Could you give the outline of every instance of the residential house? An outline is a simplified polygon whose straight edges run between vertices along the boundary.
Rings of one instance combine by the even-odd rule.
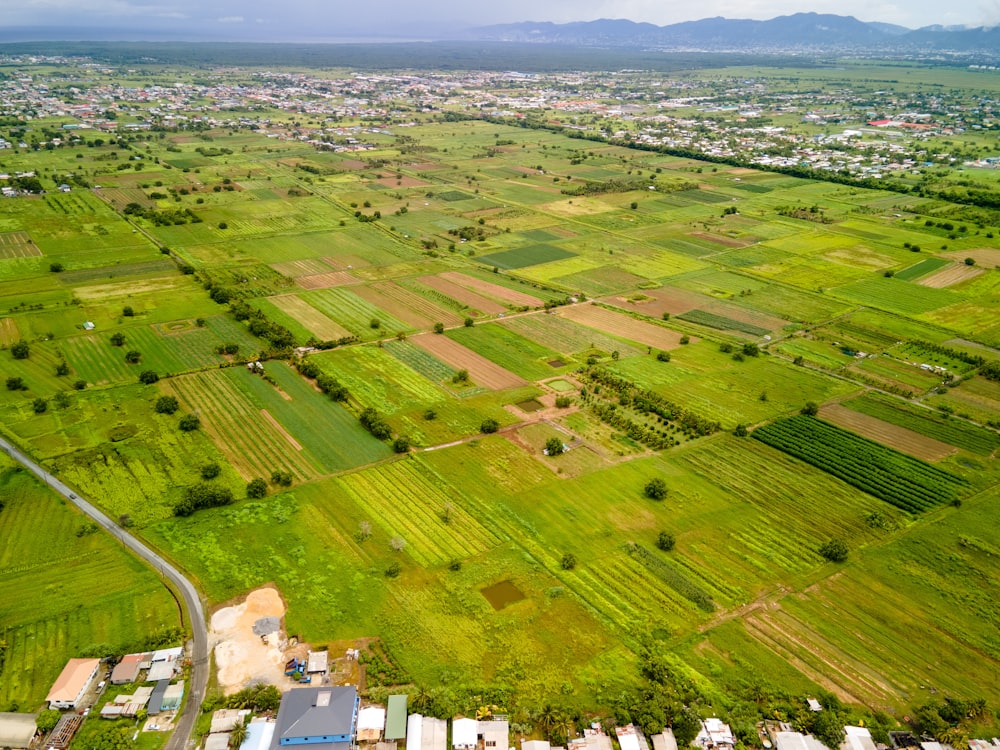
[[[271,750],[290,745],[310,745],[309,750],[349,750],[355,735],[359,705],[359,699],[354,686],[339,687],[306,688],[292,689],[283,696],[278,714],[276,727],[270,745]]]

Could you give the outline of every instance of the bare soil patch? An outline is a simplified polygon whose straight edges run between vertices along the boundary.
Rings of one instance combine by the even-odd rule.
[[[456,284],[440,276],[423,276],[418,279],[419,283],[429,288],[439,292],[467,306],[484,314],[497,314],[506,311],[506,307],[477,293]]]
[[[696,232],[688,234],[690,236],[708,241],[728,247],[733,248],[738,248],[745,247],[754,243],[748,240],[735,238],[724,235],[715,234],[706,232]]]
[[[990,268],[1000,267],[1000,249],[994,248],[976,248],[978,249],[955,251],[941,254],[947,257],[962,260],[967,257],[973,258],[977,264]]]
[[[359,160],[349,159],[345,159],[340,162],[340,166],[345,169],[352,170],[365,169],[368,165],[364,162]]]
[[[409,339],[414,343],[456,369],[464,369],[468,371],[474,384],[494,390],[498,390],[522,386],[526,384],[525,380],[456,342],[446,336],[434,334],[422,334]]]
[[[957,452],[956,448],[948,444],[870,416],[852,410],[839,404],[822,406],[818,416],[828,421],[870,439],[926,461],[937,461]]]
[[[225,694],[232,694],[249,685],[262,682],[272,684],[285,692],[293,685],[284,674],[286,640],[281,628],[266,640],[253,632],[254,623],[265,617],[283,619],[286,609],[278,590],[268,587],[251,591],[243,602],[218,609],[211,617],[209,639],[214,651],[218,680]]]
[[[389,176],[378,179],[377,182],[387,187],[400,187],[405,188],[426,186],[431,183],[405,175],[401,177]]]
[[[662,350],[678,348],[683,334],[673,330],[647,322],[635,319],[627,315],[609,310],[592,304],[586,304],[561,308],[555,313],[573,321],[620,337]],[[698,340],[695,336],[689,338],[692,343]]]
[[[359,283],[359,279],[351,273],[347,271],[336,271],[336,272],[313,274],[302,276],[295,279],[295,283],[303,289],[310,290],[323,289]]]
[[[485,294],[516,306],[538,307],[544,304],[542,300],[531,295],[513,290],[458,272],[445,272],[440,274],[440,278],[447,280],[466,288]]]
[[[635,296],[642,295],[645,299],[634,300],[621,296],[604,298],[603,301],[614,306],[629,310],[636,310],[644,315],[661,318],[664,313],[679,315],[707,304],[711,299],[694,292],[668,287],[650,290],[643,290]]]
[[[8,346],[20,340],[20,333],[14,318],[2,318],[0,321],[0,345]]]
[[[932,288],[946,288],[974,278],[985,273],[985,269],[974,266],[970,266],[963,264],[957,264],[944,268],[918,281],[919,285]]]

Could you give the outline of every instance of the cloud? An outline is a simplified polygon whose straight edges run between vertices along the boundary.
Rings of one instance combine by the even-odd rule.
[[[245,20],[243,16],[225,16],[216,19],[218,23],[243,23]]]

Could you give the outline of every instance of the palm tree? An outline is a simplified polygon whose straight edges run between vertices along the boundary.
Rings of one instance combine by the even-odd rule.
[[[236,725],[230,734],[229,741],[229,747],[233,750],[238,750],[247,738],[248,734],[248,728],[250,721],[250,717],[246,716],[243,721]]]
[[[548,740],[550,739],[553,732],[562,722],[562,715],[558,708],[548,702],[536,715],[535,720],[537,725],[541,730]]]

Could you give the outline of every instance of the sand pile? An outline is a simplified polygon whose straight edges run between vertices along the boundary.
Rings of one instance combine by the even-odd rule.
[[[249,685],[263,682],[274,684],[284,691],[291,687],[290,682],[284,675],[285,658],[281,649],[283,635],[280,631],[269,636],[267,644],[254,631],[254,626],[263,618],[276,618],[279,622],[286,610],[278,591],[273,588],[263,588],[250,592],[243,603],[220,609],[210,619],[209,643],[213,645],[219,682],[226,695],[231,694]]]

